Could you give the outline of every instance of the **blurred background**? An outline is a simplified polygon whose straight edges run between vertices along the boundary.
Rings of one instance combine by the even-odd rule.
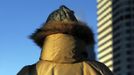
[[[40,27],[46,20],[48,16],[53,10],[58,9],[60,5],[65,5],[69,8],[73,10],[75,13],[75,15],[78,19],[83,21],[87,23],[92,29],[95,35],[96,43],[97,41],[97,37],[96,39],[97,33],[97,1],[95,0],[0,0],[0,75],[16,75],[17,73],[23,66],[28,65],[35,63],[39,60],[40,54],[40,48],[35,45],[29,38],[29,34],[30,35],[34,32],[36,28]],[[97,54],[97,45],[95,45],[95,51]]]

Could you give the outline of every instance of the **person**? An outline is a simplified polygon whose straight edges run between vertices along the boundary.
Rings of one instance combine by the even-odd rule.
[[[78,21],[74,15],[74,12],[65,6],[63,4],[61,7],[50,14],[47,20],[43,25],[43,26],[38,29],[31,35],[31,39],[42,49],[41,52],[40,60],[36,63],[35,64],[26,66],[22,68],[22,70],[16,75],[113,75],[111,71],[103,64],[94,60],[92,60],[89,58],[90,54],[90,47],[93,47],[94,43],[94,39],[92,30],[84,23],[80,21]]]

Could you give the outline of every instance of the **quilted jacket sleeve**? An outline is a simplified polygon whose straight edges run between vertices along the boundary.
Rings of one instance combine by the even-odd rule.
[[[93,62],[88,62],[90,66],[91,65],[95,70],[96,68],[96,72],[97,71],[102,75],[113,75],[113,74],[109,69],[107,66],[102,63],[95,61],[91,61]]]

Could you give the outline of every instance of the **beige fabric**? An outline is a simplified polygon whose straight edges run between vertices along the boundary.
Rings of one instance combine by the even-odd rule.
[[[93,69],[90,65],[85,62],[73,63],[57,63],[45,61],[40,61],[37,65],[37,71],[38,75],[100,75],[96,72],[97,71]]]
[[[106,68],[105,67],[107,66],[102,66],[97,63],[97,68],[99,71],[96,70],[96,66],[92,66],[91,64],[87,63],[87,58],[83,57],[83,55],[81,53],[84,51],[86,51],[86,44],[82,41],[78,39],[73,37],[73,36],[65,34],[62,34],[58,33],[60,34],[55,34],[47,36],[44,42],[44,44],[41,56],[41,60],[36,64],[37,74],[38,75],[100,75],[100,73],[102,73],[101,75],[112,75],[109,73],[112,73]],[[100,68],[102,67],[102,69],[105,69],[103,70],[99,69]],[[96,61],[95,63],[92,63],[96,65]],[[107,72],[105,73],[105,70],[109,72]],[[104,71],[105,74],[103,74]]]
[[[79,61],[83,59],[87,60],[81,55],[82,51],[86,51],[86,46],[84,42],[70,35],[58,33],[59,34],[54,34],[47,37],[46,38],[44,42],[44,44],[41,56],[41,60],[37,64],[37,71],[38,75],[85,75],[92,74],[97,75],[95,71],[96,70],[92,70],[94,69],[86,63],[85,62],[73,63],[74,62],[78,61],[79,59]]]
[[[48,38],[47,36],[44,42],[43,51],[42,49],[41,59],[44,60],[56,62],[62,62],[60,63],[67,62],[73,62],[83,59],[84,59],[86,58],[81,56],[83,55],[81,53],[85,51],[86,51],[87,48],[86,47],[85,43],[82,41],[78,39],[73,37],[73,36],[65,34],[58,33],[58,34],[49,35]]]

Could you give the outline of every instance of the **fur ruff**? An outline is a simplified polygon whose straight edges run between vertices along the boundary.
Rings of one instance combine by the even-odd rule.
[[[46,24],[43,24],[43,26],[35,31],[30,37],[36,44],[42,48],[44,40],[46,36],[58,33],[68,34],[80,39],[84,41],[85,41],[86,44],[90,45],[94,45],[94,36],[92,31],[85,23],[79,22],[50,22]]]

